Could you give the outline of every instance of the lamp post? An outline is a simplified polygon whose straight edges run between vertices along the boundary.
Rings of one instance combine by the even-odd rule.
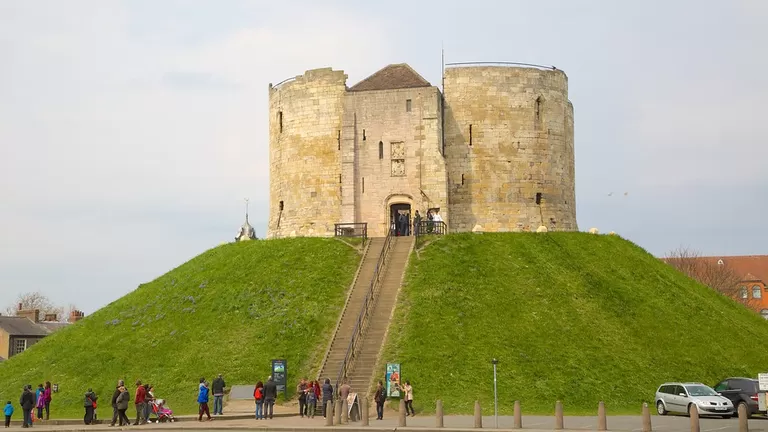
[[[497,367],[498,361],[495,357],[492,361],[493,366],[494,382],[494,408],[495,426],[498,430],[498,409],[497,386]]]

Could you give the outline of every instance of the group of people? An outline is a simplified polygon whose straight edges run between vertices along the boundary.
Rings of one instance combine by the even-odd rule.
[[[273,410],[276,398],[277,398],[277,385],[271,375],[269,377],[266,383],[259,381],[255,386],[253,395],[256,407],[255,410],[255,419],[260,420],[268,418],[273,419]]]
[[[426,230],[422,229],[421,224],[423,220],[418,210],[416,210],[413,220],[413,230],[411,230],[410,223],[410,214],[403,212],[399,213],[396,220],[393,224],[393,231],[396,236],[408,236],[412,234],[420,235],[423,234],[431,234],[434,230],[434,224],[438,222],[443,222],[442,218],[437,210],[428,209],[426,217]]]
[[[37,389],[33,392],[31,385],[25,385],[22,393],[19,402],[23,412],[23,421],[22,428],[32,427],[33,423],[33,410],[37,407],[37,419],[43,419],[43,413],[45,413],[45,419],[48,420],[50,413],[50,405],[52,398],[52,391],[50,382],[46,382],[45,385],[39,384]],[[14,411],[11,401],[8,401],[4,409],[6,427],[10,427],[10,421]]]
[[[202,421],[203,414],[207,415],[207,421],[213,420],[208,405],[210,392],[213,391],[214,399],[214,415],[223,415],[223,396],[224,398],[226,384],[221,373],[220,373],[210,386],[204,377],[200,379],[198,390],[198,397],[197,401],[199,406],[198,421]]]

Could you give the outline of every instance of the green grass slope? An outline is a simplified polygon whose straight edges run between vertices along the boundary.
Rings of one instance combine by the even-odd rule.
[[[287,358],[289,383],[318,369],[327,343],[327,336],[334,326],[360,259],[358,252],[348,245],[333,239],[303,239],[299,238],[227,244],[210,250],[103,308],[74,325],[46,338],[22,354],[0,364],[0,400],[17,402],[24,384],[36,385],[47,380],[59,384],[60,392],[53,395],[52,418],[70,418],[82,416],[82,395],[91,386],[102,399],[99,410],[103,419],[111,414],[109,400],[117,379],[125,379],[132,392],[136,378],[155,385],[155,394],[166,399],[176,413],[196,413],[197,384],[201,376],[212,380],[217,373],[224,373],[227,384],[250,384],[268,377],[272,358]]]
[[[479,399],[486,414],[493,412],[493,376],[491,359],[498,358],[498,392],[500,413],[512,414],[514,400],[520,400],[525,413],[553,413],[555,400],[563,401],[566,412],[574,414],[596,413],[598,402],[604,400],[609,413],[639,413],[643,400],[652,404],[656,387],[666,380],[698,381],[713,385],[726,376],[755,376],[766,369],[768,354],[762,343],[768,339],[768,322],[733,301],[683,276],[634,244],[615,236],[599,236],[582,233],[557,233],[485,234],[450,235],[426,246],[411,260],[382,361],[402,363],[402,378],[412,381],[416,411],[433,412],[435,400],[442,399],[446,413],[472,413],[474,401]]]

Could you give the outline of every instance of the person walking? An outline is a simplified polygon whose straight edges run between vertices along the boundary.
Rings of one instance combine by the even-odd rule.
[[[5,428],[9,428],[10,426],[11,418],[14,412],[14,409],[11,401],[7,401],[7,402],[4,408],[5,422]]]
[[[50,414],[50,406],[52,399],[52,392],[51,383],[46,380],[43,394],[44,396],[45,421],[49,420]]]
[[[264,385],[265,412],[263,418],[268,416],[269,420],[273,418],[273,409],[277,395],[277,387],[274,381],[272,376],[270,376],[267,381]]]
[[[121,391],[120,392],[120,387],[124,386],[124,380],[119,380],[116,387],[111,399],[111,405],[113,409],[113,413],[111,422],[109,425],[110,427],[114,427],[118,420],[119,415],[117,407],[117,400],[120,395]]]
[[[144,424],[145,422],[144,418],[145,410],[146,388],[142,384],[141,380],[136,380],[136,389],[135,393],[134,402],[136,410],[136,419],[134,425]]]
[[[219,374],[217,378],[213,380],[212,387],[214,398],[214,415],[223,415],[223,399],[225,392],[225,387],[226,385],[222,374]]]
[[[256,408],[255,413],[256,420],[264,419],[263,407],[264,403],[263,383],[260,380],[256,385],[253,396],[255,401]]]
[[[199,416],[198,421],[202,421],[203,414],[206,414],[208,422],[212,420],[208,405],[209,399],[209,388],[205,378],[200,378],[199,390],[198,399],[197,399],[199,406]]]
[[[152,386],[149,384],[145,384],[144,387],[145,391],[144,410],[143,415],[144,419],[144,423],[149,423],[150,416],[152,412],[152,407],[154,399],[154,395],[151,390],[152,390]]]
[[[126,412],[128,408],[130,400],[130,394],[125,386],[121,385],[118,389],[120,393],[116,399],[116,408],[118,412],[119,426],[127,426],[131,425],[130,420],[127,416]]]
[[[327,414],[327,405],[328,401],[333,401],[333,388],[330,382],[330,379],[326,378],[324,383],[322,386],[322,406],[323,418],[326,418]],[[330,414],[333,415],[332,411]]]
[[[308,417],[313,419],[316,411],[318,398],[315,388],[316,385],[314,381],[309,386],[306,392],[306,405],[307,417]]]
[[[30,386],[24,386],[24,389],[20,398],[20,405],[23,411],[23,428],[32,427],[32,409],[35,407],[34,394],[31,390]]]
[[[374,396],[374,400],[376,404],[377,416],[377,420],[383,420],[384,404],[386,400],[386,391],[383,385],[383,381],[379,381]]]
[[[84,421],[85,425],[89,425],[93,423],[94,417],[94,406],[97,400],[97,396],[90,387],[84,396],[84,408],[85,412],[84,417]]]
[[[409,381],[407,379],[403,388],[405,394],[405,398],[406,416],[408,416],[410,411],[410,416],[415,416],[415,412],[413,408],[413,389]]]
[[[299,402],[299,413],[302,418],[307,414],[307,391],[308,387],[307,383],[306,378],[302,378],[297,386],[297,392],[299,396],[298,400]]]
[[[351,392],[351,387],[348,383],[348,379],[346,377],[343,381],[342,385],[339,387],[340,397],[341,400],[347,400],[349,395]]]

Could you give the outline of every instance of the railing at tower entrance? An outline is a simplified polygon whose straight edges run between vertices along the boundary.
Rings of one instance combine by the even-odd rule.
[[[391,232],[386,236],[382,250],[378,258],[368,291],[363,301],[361,312],[355,324],[347,351],[341,365],[334,387],[334,392],[338,395],[340,383],[346,378],[352,367],[363,342],[363,334],[368,325],[374,309],[376,296],[378,292],[383,275],[383,271],[391,244],[392,235]]]
[[[336,223],[335,226],[335,237],[359,237],[367,240],[367,223]]]
[[[439,221],[421,220],[418,224],[414,223],[414,236],[433,235],[443,235],[447,234],[447,226],[444,221]]]

